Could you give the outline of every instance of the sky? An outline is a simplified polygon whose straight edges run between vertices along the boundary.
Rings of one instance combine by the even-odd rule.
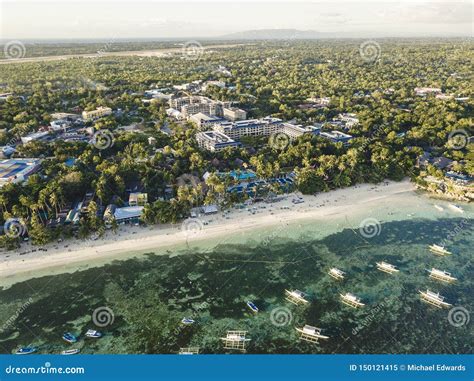
[[[471,0],[447,0],[443,1],[425,0],[309,0],[291,1],[247,0],[216,0],[212,1],[188,0],[163,1],[159,0],[59,0],[55,1],[33,0],[0,0],[0,39],[116,39],[139,38],[210,38],[247,30],[270,29],[287,29],[310,30],[348,37],[409,37],[432,36],[448,37],[457,36],[473,36],[473,6]]]

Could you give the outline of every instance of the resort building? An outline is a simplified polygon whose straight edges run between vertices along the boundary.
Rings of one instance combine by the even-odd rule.
[[[231,138],[224,134],[218,131],[207,131],[203,132],[196,133],[196,139],[198,143],[201,148],[206,149],[213,152],[222,150],[228,147],[234,148],[240,146],[240,144]]]
[[[20,183],[25,181],[30,176],[39,170],[40,166],[40,159],[33,159],[12,159],[0,160],[0,187],[1,187],[8,183]]]
[[[242,137],[247,136],[269,136],[280,131],[280,125],[283,121],[281,119],[266,117],[267,118],[259,119],[245,120],[233,122],[225,122],[214,125],[213,130],[226,135],[230,138],[238,140]]]
[[[296,125],[289,123],[282,123],[280,126],[280,131],[278,132],[281,132],[288,136],[291,140],[293,140],[305,134],[309,134],[318,135],[320,134],[321,127],[311,126],[307,126],[305,127],[301,125]]]
[[[92,121],[98,119],[102,117],[107,116],[112,114],[112,109],[108,107],[99,107],[95,110],[89,111],[83,111],[82,116],[82,118],[86,121]]]
[[[201,96],[185,96],[187,97],[171,98],[169,104],[171,108],[177,110],[181,113],[183,117],[187,119],[192,115],[200,113],[206,114],[212,116],[223,116],[223,107],[230,107],[230,102],[225,102],[215,101],[207,97]]]
[[[49,134],[49,132],[47,131],[39,131],[34,133],[33,133],[23,137],[21,137],[21,140],[23,144],[26,144],[32,141],[42,140],[46,140]]]
[[[333,131],[329,132],[321,132],[319,135],[324,138],[328,139],[335,143],[341,142],[345,145],[347,145],[351,139],[353,139],[354,138],[350,135],[339,131]]]
[[[216,123],[222,122],[224,120],[221,118],[216,116],[212,116],[202,113],[197,113],[199,114],[192,115],[188,120],[194,123],[201,129],[207,127],[209,127]]]
[[[345,129],[349,129],[355,126],[359,123],[359,120],[354,113],[342,113],[338,115],[338,117],[334,119],[340,121],[343,123]]]
[[[228,108],[224,108],[223,111],[223,115],[225,119],[232,121],[245,120],[247,117],[247,112],[244,110],[237,108],[230,107]]]
[[[133,206],[118,208],[113,204],[107,205],[103,218],[107,223],[111,223],[114,219],[118,223],[125,223],[129,222],[134,223],[138,223],[143,213],[144,206]]]

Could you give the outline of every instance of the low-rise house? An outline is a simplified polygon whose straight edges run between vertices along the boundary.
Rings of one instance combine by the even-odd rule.
[[[135,192],[134,193],[130,193],[129,198],[129,206],[143,206],[147,204],[148,202],[148,195],[147,193]]]

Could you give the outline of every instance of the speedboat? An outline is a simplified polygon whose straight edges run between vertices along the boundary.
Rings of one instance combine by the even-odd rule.
[[[259,310],[257,306],[252,302],[251,301],[247,301],[247,303],[246,303],[248,307],[253,311],[251,312],[257,313]]]
[[[68,349],[70,350],[65,350],[61,352],[61,355],[74,355],[80,353],[80,349]]]
[[[181,321],[181,323],[187,325],[191,325],[195,323],[195,319],[194,321],[193,319],[184,317]]]
[[[71,333],[67,332],[68,333],[64,333],[62,337],[63,339],[64,340],[69,343],[76,343],[77,341],[77,337]]]
[[[14,354],[21,355],[31,354],[37,351],[37,348],[35,347],[20,347]]]
[[[86,332],[85,336],[91,338],[98,338],[102,337],[102,333],[98,331],[90,329]]]

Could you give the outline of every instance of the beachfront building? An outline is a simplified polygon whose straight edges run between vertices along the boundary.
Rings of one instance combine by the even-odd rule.
[[[8,183],[20,183],[26,181],[28,177],[37,172],[40,168],[40,160],[38,159],[28,158],[30,159],[12,159],[0,160],[0,187],[1,187]]]
[[[224,134],[218,131],[207,131],[203,132],[196,133],[196,139],[198,143],[199,147],[211,151],[211,152],[220,151],[228,147],[233,148],[240,146],[240,143],[236,141]]]
[[[228,120],[233,121],[245,120],[247,117],[247,112],[244,110],[237,108],[233,107],[223,108],[223,114],[224,118]]]
[[[112,109],[108,107],[99,107],[95,110],[89,111],[83,111],[82,116],[82,118],[86,121],[92,121],[98,119],[102,117],[107,116],[112,114]]]
[[[143,213],[144,206],[133,206],[118,208],[115,204],[111,204],[106,207],[103,218],[107,223],[111,223],[114,219],[118,223],[138,223]]]

